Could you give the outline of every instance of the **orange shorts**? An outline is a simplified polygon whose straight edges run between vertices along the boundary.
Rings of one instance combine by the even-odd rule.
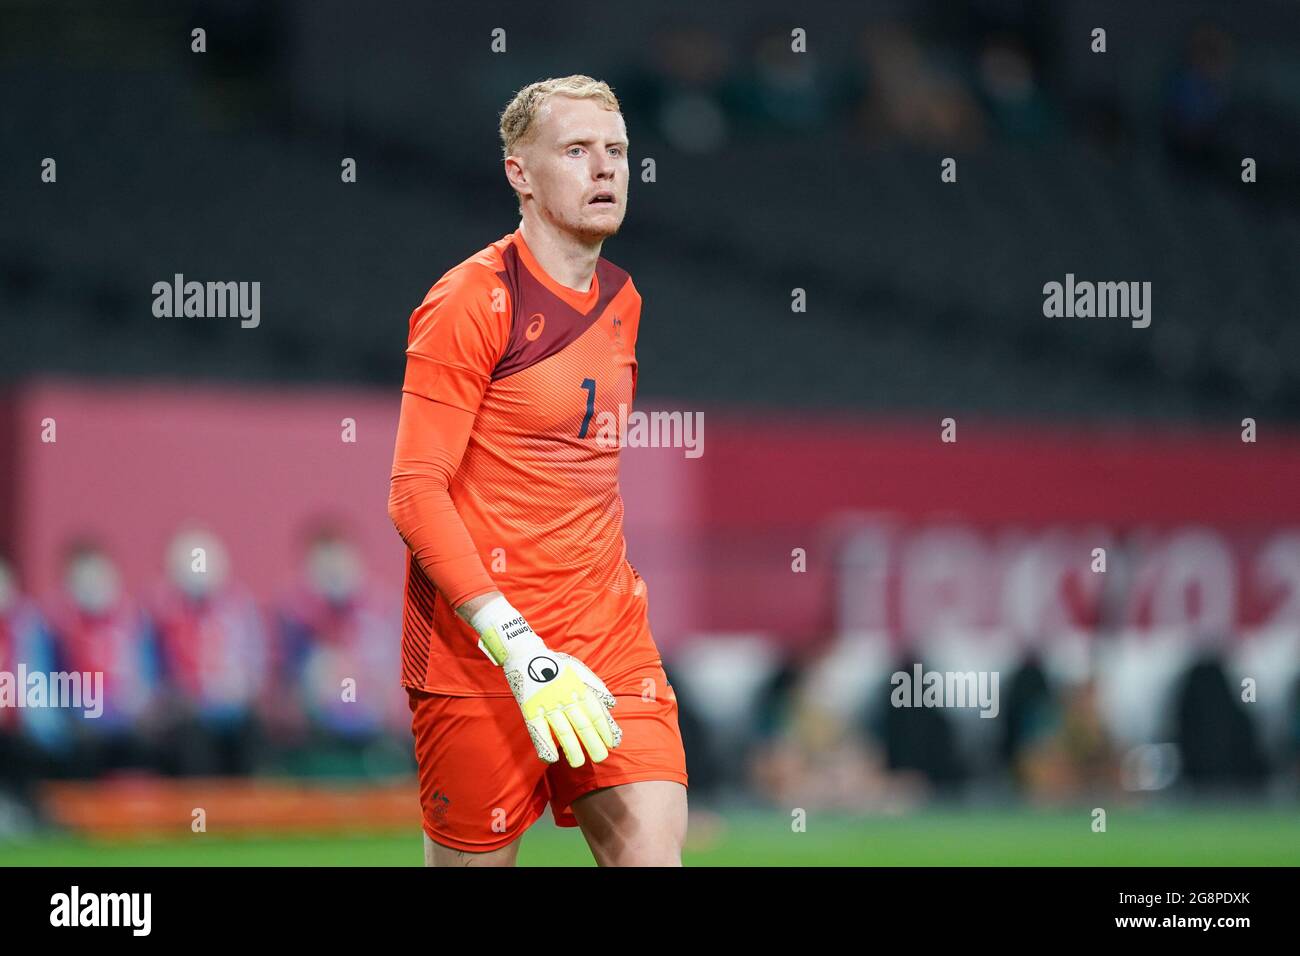
[[[419,780],[419,793],[424,831],[434,842],[466,852],[487,852],[509,845],[541,817],[549,803],[558,826],[578,826],[570,806],[578,797],[601,788],[638,781],[665,780],[688,784],[675,695],[660,663],[634,669],[605,682],[618,703],[611,713],[623,732],[622,742],[598,765],[587,759],[581,767],[571,768],[561,752],[560,761],[550,765],[539,759],[524,725],[519,706],[513,697],[469,697],[432,694],[408,688]]]

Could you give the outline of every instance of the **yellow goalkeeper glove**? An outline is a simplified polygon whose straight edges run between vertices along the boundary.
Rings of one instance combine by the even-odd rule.
[[[525,723],[539,758],[551,764],[558,761],[556,738],[572,768],[585,763],[584,750],[594,763],[602,762],[622,740],[622,732],[608,711],[617,703],[602,681],[575,657],[548,649],[522,616],[504,597],[496,597],[472,616],[470,623],[480,636],[479,646],[489,658],[502,667],[511,690],[522,711]]]

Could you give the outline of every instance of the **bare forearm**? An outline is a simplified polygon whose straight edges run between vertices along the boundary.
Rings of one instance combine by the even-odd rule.
[[[474,614],[493,600],[504,596],[498,589],[490,592],[474,597],[462,603],[455,609],[457,614],[469,624]]]

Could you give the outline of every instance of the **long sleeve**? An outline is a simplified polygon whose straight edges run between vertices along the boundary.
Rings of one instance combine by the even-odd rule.
[[[504,349],[509,332],[508,292],[497,276],[481,266],[462,266],[444,275],[411,315],[403,393],[390,488],[389,515],[426,576],[453,607],[496,588],[450,496],[450,487],[465,451],[483,394]]]
[[[453,607],[496,588],[481,560],[473,542],[450,497],[450,485],[465,450],[475,415],[465,410],[407,393],[403,394],[394,459],[388,507],[393,523],[427,576]]]

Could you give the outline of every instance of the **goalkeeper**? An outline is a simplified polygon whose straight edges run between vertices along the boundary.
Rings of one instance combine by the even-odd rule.
[[[617,232],[625,211],[628,179],[627,136],[617,101],[606,84],[576,75],[520,89],[499,120],[506,176],[520,203],[520,227],[444,273],[412,314],[388,513],[408,547],[402,642],[402,679],[412,711],[427,864],[436,865],[513,865],[522,833],[549,808],[559,826],[579,826],[598,863],[605,865],[679,865],[686,824],[686,773],[675,700],[648,625],[646,584],[627,559],[618,478],[618,444],[599,423],[620,420],[620,406],[631,407],[636,385],[635,345],[642,301],[628,274],[600,256],[603,240]]]

